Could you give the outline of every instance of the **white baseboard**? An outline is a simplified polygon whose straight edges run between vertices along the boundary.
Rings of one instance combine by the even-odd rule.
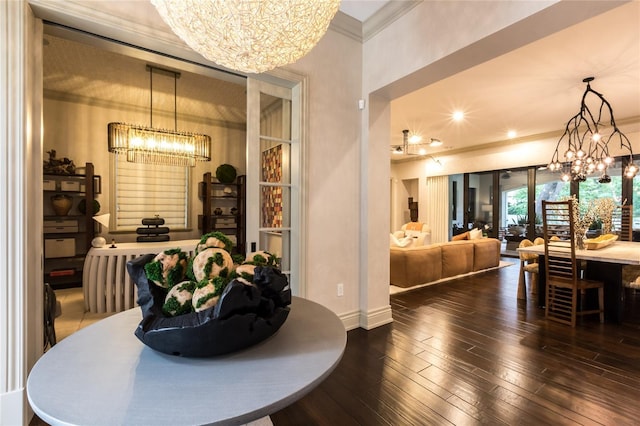
[[[370,330],[377,327],[388,324],[393,322],[392,311],[390,305],[367,312],[360,312],[360,317],[359,326],[367,330]]]
[[[346,313],[339,316],[339,317],[347,331],[360,327],[359,321],[360,315],[360,311],[351,311],[353,312]]]
[[[5,393],[0,393],[0,425],[19,425],[28,424],[26,405],[26,396],[25,389],[23,388],[18,390]]]

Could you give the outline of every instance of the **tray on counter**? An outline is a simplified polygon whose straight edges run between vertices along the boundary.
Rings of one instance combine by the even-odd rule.
[[[595,250],[603,248],[608,246],[615,242],[618,238],[618,235],[612,234],[607,234],[591,239],[584,239],[585,247],[588,250]]]

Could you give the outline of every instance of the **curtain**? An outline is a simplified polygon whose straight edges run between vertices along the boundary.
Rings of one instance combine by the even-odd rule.
[[[431,228],[431,239],[432,243],[446,242],[449,238],[449,212],[450,208],[449,195],[449,180],[448,176],[439,176],[435,177],[428,177],[426,181],[426,202],[420,202],[420,211],[424,207],[426,216],[424,222],[428,224]]]

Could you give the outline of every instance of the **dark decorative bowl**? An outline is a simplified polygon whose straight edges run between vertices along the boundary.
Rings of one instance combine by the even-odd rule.
[[[191,357],[206,357],[220,355],[240,350],[258,343],[274,334],[285,321],[290,310],[291,295],[287,279],[279,270],[269,267],[256,267],[253,286],[248,286],[236,280],[231,281],[224,290],[216,306],[205,310],[168,318],[162,311],[166,290],[148,281],[143,266],[154,259],[155,254],[149,254],[127,262],[128,273],[137,286],[138,296],[137,302],[141,308],[143,317],[134,334],[146,345],[157,351],[172,355]]]

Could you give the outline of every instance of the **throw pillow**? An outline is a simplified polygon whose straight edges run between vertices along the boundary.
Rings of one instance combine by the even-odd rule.
[[[406,224],[406,231],[416,231],[421,232],[423,227],[423,223],[421,222],[410,222]]]
[[[405,235],[404,231],[395,231],[392,235],[399,239],[405,237]]]
[[[465,240],[469,239],[469,231],[468,231],[461,234],[455,235],[452,237],[452,241]]]
[[[413,241],[412,244],[414,247],[417,246],[421,246],[425,244],[425,241],[426,233],[420,233],[416,236],[412,237]]]
[[[391,247],[403,247],[401,248],[407,247],[413,243],[413,238],[411,237],[407,237],[401,238],[399,239],[394,236],[394,234],[390,234],[390,243]]]
[[[405,232],[406,236],[411,237],[417,237],[421,235],[422,233],[421,231],[411,230],[407,229]]]
[[[474,239],[478,239],[482,238],[482,230],[478,229],[474,229],[469,231],[469,239],[473,240]]]

